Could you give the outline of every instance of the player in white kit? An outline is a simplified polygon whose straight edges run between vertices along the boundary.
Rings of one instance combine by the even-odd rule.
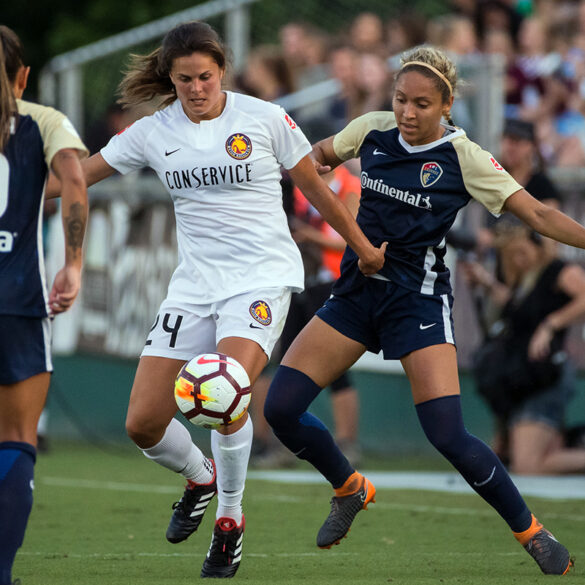
[[[163,109],[134,123],[86,161],[84,168],[89,186],[114,173],[152,167],[173,199],[176,217],[179,263],[143,350],[131,394],[126,424],[128,434],[148,458],[184,476],[188,484],[181,500],[177,502],[167,532],[167,540],[179,543],[196,530],[211,499],[218,493],[218,505],[212,542],[201,572],[202,577],[233,577],[241,560],[244,519],[241,505],[252,438],[252,423],[247,414],[233,424],[211,432],[212,461],[195,446],[187,429],[174,417],[177,409],[173,394],[174,379],[183,364],[197,354],[215,350],[233,357],[245,367],[252,384],[263,369],[283,327],[292,292],[303,290],[303,270],[300,255],[291,237],[282,205],[281,166],[288,170],[295,183],[356,252],[365,275],[375,273],[383,264],[383,248],[373,248],[344,206],[319,177],[309,156],[311,146],[293,120],[279,106],[221,89],[227,61],[217,33],[206,23],[190,22],[176,27],[166,35],[160,48],[147,56],[135,57],[121,85],[122,99],[127,105],[164,97]]]

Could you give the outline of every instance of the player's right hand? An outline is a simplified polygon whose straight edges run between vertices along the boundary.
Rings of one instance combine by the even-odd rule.
[[[388,242],[384,242],[379,248],[372,247],[372,253],[367,256],[361,255],[358,261],[358,267],[363,274],[367,276],[375,274],[383,267],[385,260],[385,253]]]
[[[57,273],[51,290],[49,296],[49,309],[52,316],[67,311],[73,304],[79,292],[81,284],[81,272],[79,268],[71,266],[65,266]]]

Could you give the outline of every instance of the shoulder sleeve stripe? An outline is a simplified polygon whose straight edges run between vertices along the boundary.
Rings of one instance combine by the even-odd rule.
[[[374,130],[385,131],[396,127],[394,112],[382,111],[368,113],[353,120],[342,130],[334,137],[333,148],[336,155],[342,160],[346,160],[359,157],[359,153],[363,142],[370,131]]]

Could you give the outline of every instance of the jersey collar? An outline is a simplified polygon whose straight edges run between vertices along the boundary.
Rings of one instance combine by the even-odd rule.
[[[422,152],[430,150],[443,143],[451,141],[457,137],[466,135],[463,129],[448,125],[441,125],[446,129],[446,133],[439,139],[430,143],[422,145],[413,146],[407,143],[399,132],[398,140],[400,144],[407,152],[412,153]]]

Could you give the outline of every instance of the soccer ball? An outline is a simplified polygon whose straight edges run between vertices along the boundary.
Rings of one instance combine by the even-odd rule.
[[[176,379],[174,393],[178,408],[191,423],[208,428],[217,428],[223,424],[230,424],[242,417],[246,411],[251,398],[251,391],[249,378],[243,366],[232,357],[219,353],[206,353],[193,358],[182,367]]]

